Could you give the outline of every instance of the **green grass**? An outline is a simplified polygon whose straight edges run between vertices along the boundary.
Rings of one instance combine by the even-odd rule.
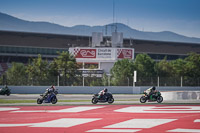
[[[90,102],[92,100],[58,100],[58,102]]]
[[[139,99],[120,99],[118,100],[114,100],[117,101],[139,101]]]
[[[10,100],[0,99],[0,104],[13,103],[36,103],[36,100]],[[92,100],[58,100],[58,102],[89,102]],[[122,100],[114,100],[117,101],[139,101],[136,99],[130,99],[124,100],[120,99]]]
[[[35,100],[10,100],[0,99],[0,103],[2,104],[3,103],[33,103],[37,101]]]
[[[0,99],[0,104],[13,103],[36,103],[36,100],[10,100]],[[58,100],[58,102],[90,102],[90,100]]]

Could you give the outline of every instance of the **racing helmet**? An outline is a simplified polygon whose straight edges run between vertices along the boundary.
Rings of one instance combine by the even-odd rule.
[[[107,92],[109,90],[106,88],[104,88],[104,92]]]
[[[156,90],[156,87],[154,86],[153,85],[152,90]]]

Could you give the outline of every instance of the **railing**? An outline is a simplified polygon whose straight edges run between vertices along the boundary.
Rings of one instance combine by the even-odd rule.
[[[66,78],[65,80],[63,76],[59,77],[49,77],[49,78],[45,80],[29,79],[27,78],[26,80],[18,81],[16,83],[12,81],[6,81],[8,85],[15,85],[19,86],[23,85],[34,86],[48,86],[52,85],[59,86],[132,86],[134,85],[133,80],[133,78],[128,78],[128,77],[122,80],[116,84],[113,83],[114,79],[113,79],[109,77],[107,79],[99,77],[82,77],[82,76],[74,78]],[[179,87],[190,86],[200,86],[200,76],[199,78],[187,77],[137,77],[137,81],[135,82],[135,86],[155,86],[159,87],[168,86],[175,86]],[[0,81],[0,85],[6,84],[2,82],[4,81]]]

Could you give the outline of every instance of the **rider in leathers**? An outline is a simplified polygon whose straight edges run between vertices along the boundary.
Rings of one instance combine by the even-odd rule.
[[[44,97],[46,97],[51,94],[51,93],[55,91],[55,87],[53,85],[49,88],[47,88],[44,94]]]
[[[149,100],[150,98],[151,100],[156,91],[156,87],[152,86],[154,87],[152,87],[146,90],[146,92],[148,96]]]
[[[100,99],[105,97],[106,94],[108,90],[109,89],[105,88],[99,92],[99,97]]]

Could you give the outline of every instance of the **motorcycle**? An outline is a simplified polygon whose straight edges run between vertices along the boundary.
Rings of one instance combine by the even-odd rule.
[[[161,103],[163,101],[163,97],[161,95],[160,91],[156,91],[155,93],[150,96],[147,95],[146,91],[143,92],[144,95],[140,98],[140,102],[143,103],[145,103],[148,99],[148,102],[152,102],[157,101],[159,103]]]
[[[41,94],[39,98],[37,100],[37,104],[48,103],[56,104],[58,100],[57,99],[56,94],[57,96],[58,92],[56,89],[55,91],[51,92],[50,93],[46,95],[47,94]]]
[[[11,90],[6,86],[7,87],[0,88],[0,95],[5,95],[9,96],[11,94]]]
[[[93,104],[97,104],[98,102],[102,103],[109,102],[107,103],[112,104],[114,101],[113,95],[109,92],[107,93],[105,93],[105,94],[101,96],[97,93],[93,95],[93,97],[91,101]]]

